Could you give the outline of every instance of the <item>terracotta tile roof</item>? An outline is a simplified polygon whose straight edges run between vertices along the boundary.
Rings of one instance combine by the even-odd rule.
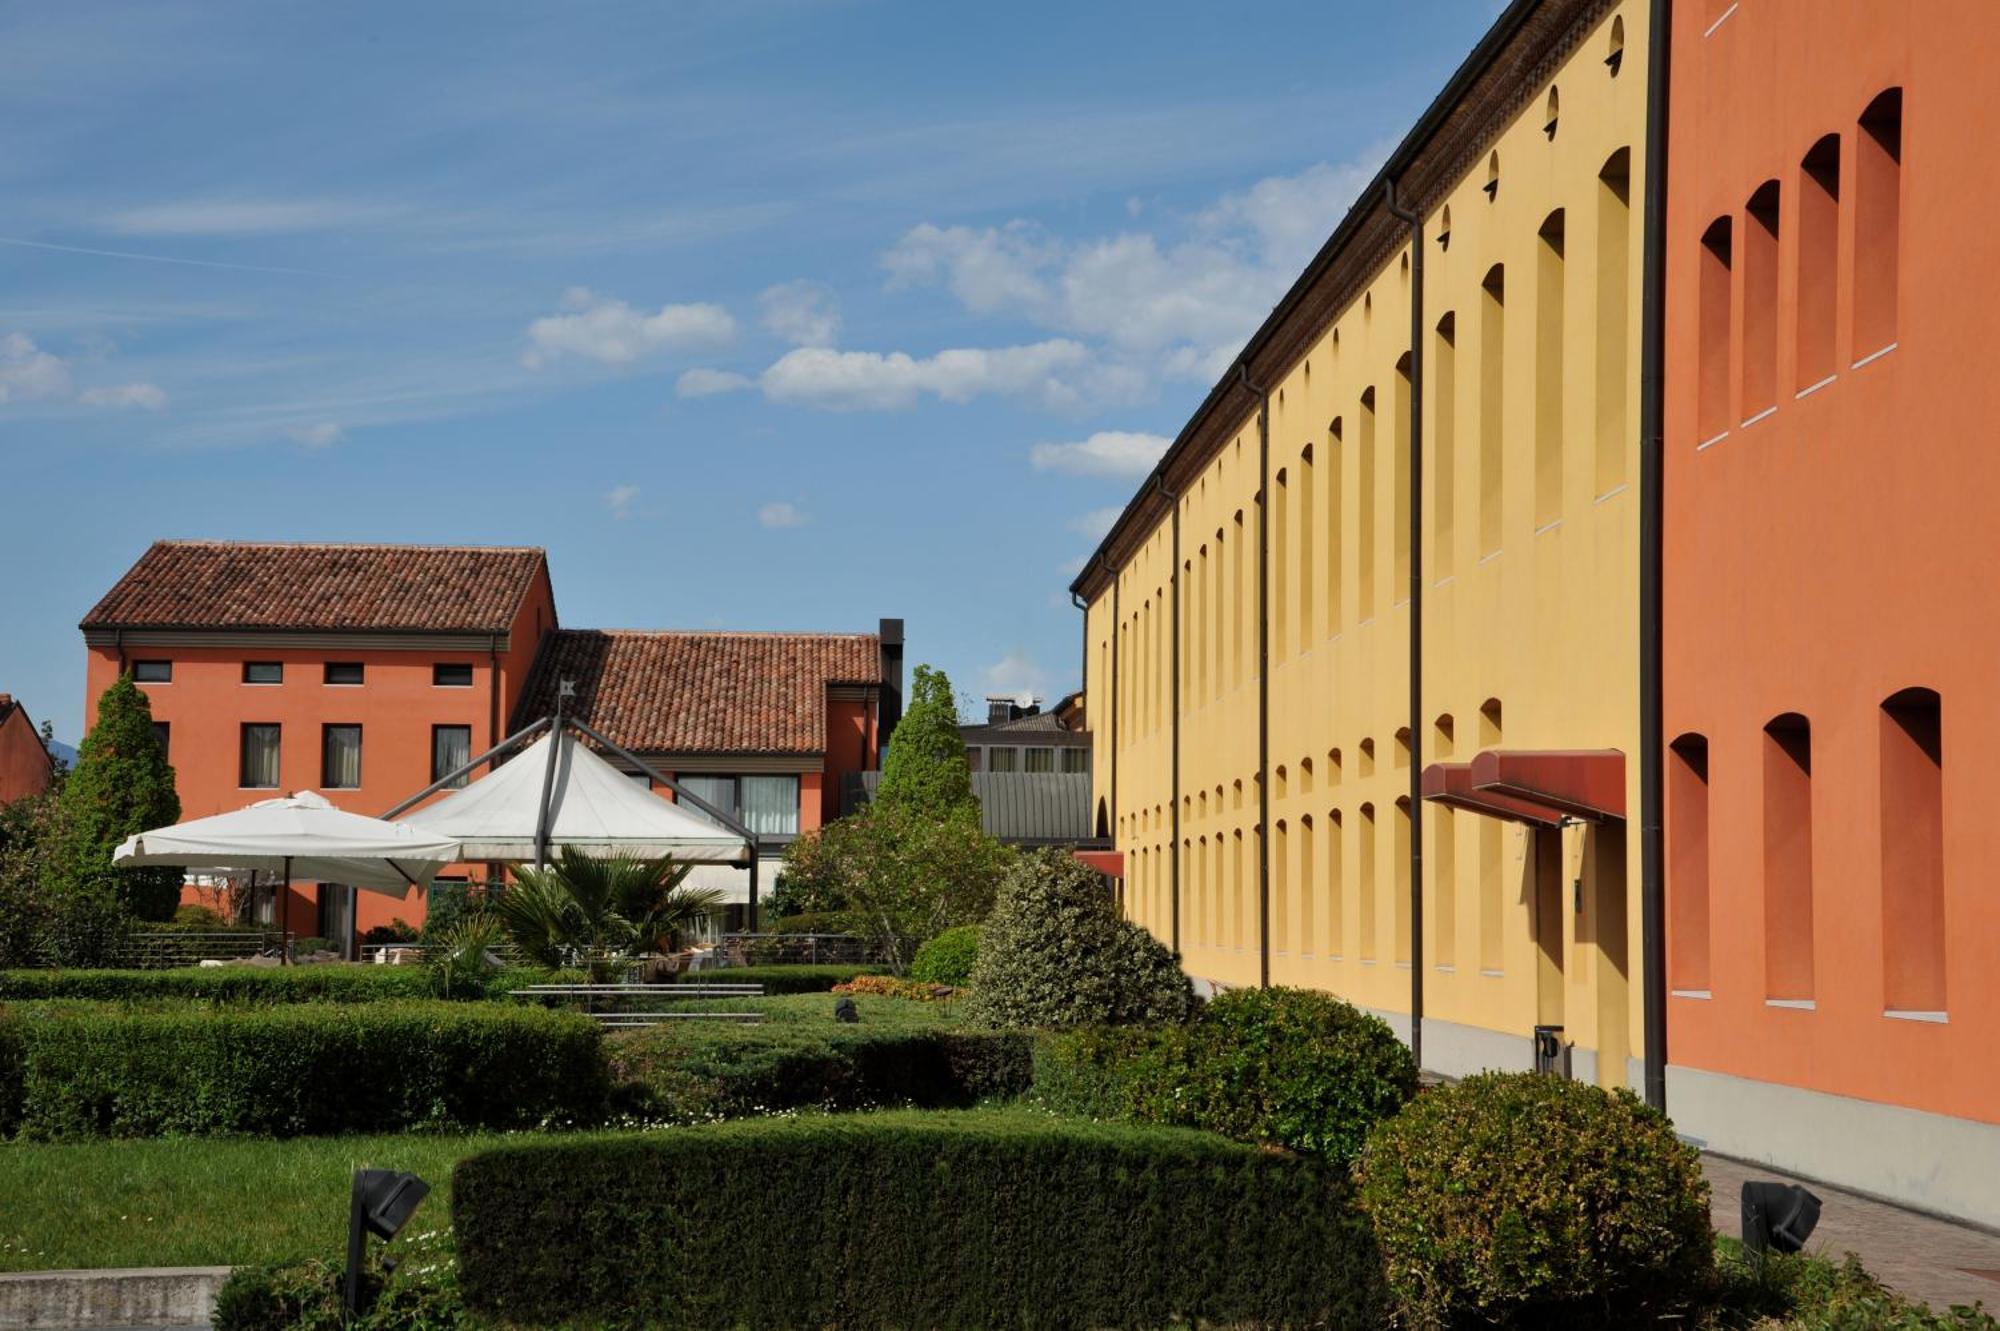
[[[577,690],[567,709],[624,747],[649,753],[822,753],[826,747],[827,687],[833,684],[877,684],[881,676],[879,638],[873,634],[764,633],[560,630],[547,635],[514,719],[517,728],[552,711],[558,682],[568,678]]]
[[[235,630],[506,632],[546,557],[540,548],[164,541],[156,542],[84,618],[81,628],[169,628]]]

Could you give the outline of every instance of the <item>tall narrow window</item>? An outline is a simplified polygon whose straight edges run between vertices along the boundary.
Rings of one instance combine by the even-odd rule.
[[[241,728],[240,765],[240,786],[244,788],[275,789],[280,785],[280,756],[281,728],[278,724],[260,723],[244,723]]]
[[[1700,241],[1698,305],[1698,435],[1701,443],[1712,442],[1727,433],[1730,423],[1731,297],[1733,253],[1732,218],[1719,216],[1706,229]]]
[[[1393,523],[1393,582],[1390,598],[1392,605],[1408,599],[1411,565],[1412,511],[1411,498],[1412,472],[1412,355],[1406,351],[1398,361],[1392,385],[1393,468],[1392,485]]]
[[[438,782],[471,761],[471,727],[460,725],[433,725],[432,733],[431,781]],[[461,775],[451,784],[454,789],[468,784],[468,775]]]
[[[1479,817],[1479,967],[1483,973],[1498,974],[1503,966],[1503,872],[1503,828],[1499,818]],[[1501,743],[1503,714],[1501,700],[1489,698],[1480,708],[1479,747],[1483,749],[1496,747]]]
[[[1326,571],[1329,636],[1338,636],[1344,629],[1344,555],[1349,527],[1344,507],[1345,492],[1345,457],[1342,419],[1337,417],[1329,425],[1329,453],[1326,466],[1328,489],[1327,510]]]
[[[1601,497],[1625,482],[1629,435],[1627,425],[1629,360],[1630,252],[1630,150],[1621,148],[1610,157],[1599,174],[1595,329],[1596,367],[1595,493]]]
[[[1882,704],[1880,726],[1881,760],[1881,841],[1885,1008],[1896,1012],[1938,1014],[1946,1009],[1942,747],[1940,695],[1926,688],[1910,688],[1893,695]]]
[[[1774,179],[1761,185],[1746,203],[1742,261],[1744,289],[1742,323],[1743,350],[1742,379],[1742,409],[1746,424],[1774,407],[1777,382],[1779,229],[1780,225],[1780,185]]]
[[[1777,717],[1765,727],[1764,762],[1764,901],[1767,998],[1782,1003],[1809,1003],[1814,997],[1811,744],[1809,722],[1801,715],[1790,713]]]
[[[1198,551],[1198,564],[1190,581],[1187,624],[1190,635],[1189,648],[1185,658],[1190,677],[1191,692],[1197,701],[1206,699],[1206,667],[1208,656],[1208,639],[1205,619],[1208,576],[1208,547],[1204,544]]]
[[[1315,874],[1315,821],[1311,815],[1302,815],[1299,821],[1299,905],[1298,926],[1299,950],[1305,955],[1313,955],[1317,946],[1315,900],[1318,890]]]
[[[1836,321],[1841,142],[1837,134],[1823,136],[1802,159],[1797,192],[1798,225],[1797,362],[1795,391],[1802,394],[1822,385],[1836,373]]]
[[[362,731],[360,724],[328,724],[323,727],[323,758],[321,786],[326,789],[350,789],[361,785]]]
[[[1241,949],[1245,942],[1244,926],[1248,903],[1245,845],[1242,828],[1233,830],[1231,845],[1230,885],[1228,915],[1229,919],[1229,938],[1232,946]]]
[[[1237,510],[1229,540],[1234,567],[1228,595],[1233,611],[1231,615],[1233,646],[1231,665],[1231,687],[1241,686],[1249,676],[1249,649],[1251,640],[1245,629],[1258,600],[1254,586],[1255,562],[1247,559],[1244,516],[1242,510]]]
[[[1274,944],[1276,952],[1287,953],[1291,950],[1290,908],[1289,830],[1285,819],[1275,821],[1271,856]]]
[[[1400,964],[1410,964],[1413,956],[1412,943],[1411,861],[1412,813],[1409,797],[1405,796],[1395,800],[1393,852],[1396,858],[1393,877],[1394,889],[1395,960]]]
[[[1427,808],[1426,817],[1432,828],[1432,851],[1426,866],[1427,884],[1431,890],[1434,964],[1447,969],[1455,966],[1457,925],[1456,842],[1455,814],[1441,804]],[[1455,723],[1451,714],[1441,714],[1435,720],[1433,730],[1434,760],[1447,761],[1453,754]]]
[[[1364,961],[1374,961],[1377,952],[1376,915],[1377,884],[1375,880],[1376,864],[1376,824],[1375,807],[1371,802],[1360,805],[1360,819],[1357,831],[1358,839],[1357,886],[1359,895],[1358,916],[1358,955]]]
[[[1562,509],[1565,328],[1565,213],[1560,208],[1549,214],[1540,228],[1537,248],[1535,406],[1535,525],[1539,531],[1560,518]]]
[[[1901,162],[1903,147],[1903,89],[1894,87],[1878,95],[1862,113],[1856,138],[1855,180],[1854,313],[1854,353],[1857,363],[1894,344],[1896,340],[1899,273]]]
[[[1707,739],[1699,734],[1685,734],[1671,743],[1667,767],[1666,799],[1670,944],[1669,967],[1671,988],[1681,991],[1706,992],[1710,986],[1710,924],[1709,759]]]
[[[1327,812],[1327,860],[1328,882],[1327,901],[1328,949],[1331,956],[1339,958],[1344,955],[1345,887],[1344,831],[1342,814],[1337,808]]]
[[[1454,567],[1456,473],[1455,433],[1456,413],[1455,313],[1447,312],[1436,324],[1431,371],[1435,386],[1431,434],[1433,453],[1431,465],[1433,504],[1431,524],[1433,578],[1442,579],[1452,575]]]
[[[1376,436],[1375,388],[1371,385],[1362,393],[1358,418],[1357,549],[1358,596],[1360,619],[1365,622],[1373,617],[1375,604],[1375,540],[1377,507],[1375,442]]]
[[[1314,575],[1315,516],[1314,489],[1314,451],[1309,443],[1299,457],[1299,484],[1297,490],[1298,598],[1298,633],[1302,649],[1309,648],[1315,642],[1314,623],[1315,606],[1313,581]]]
[[[1479,550],[1482,555],[1497,553],[1502,545],[1505,377],[1505,299],[1503,266],[1495,264],[1482,282],[1481,313],[1479,336],[1480,375],[1478,412],[1480,497]]]
[[[1291,489],[1287,470],[1280,467],[1274,478],[1273,502],[1270,506],[1273,530],[1272,559],[1272,644],[1274,659],[1286,660],[1291,649],[1290,576]]]

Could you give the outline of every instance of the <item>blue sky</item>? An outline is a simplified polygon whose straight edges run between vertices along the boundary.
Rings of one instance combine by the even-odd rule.
[[[313,5],[266,2],[6,7],[0,19],[0,685],[74,741],[83,712],[80,616],[155,537],[531,543],[549,548],[561,618],[572,626],[869,629],[882,614],[906,618],[912,658],[944,665],[962,692],[1060,692],[1077,684],[1078,626],[1065,586],[1150,462],[1496,12],[1494,0],[1270,4],[1251,14],[1223,5],[732,3]]]

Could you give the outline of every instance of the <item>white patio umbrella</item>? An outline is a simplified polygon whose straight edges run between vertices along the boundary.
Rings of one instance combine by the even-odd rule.
[[[272,872],[288,885],[295,873],[311,879],[338,883],[401,898],[413,887],[427,884],[443,866],[461,859],[460,842],[439,834],[338,809],[316,792],[302,791],[291,796],[261,801],[242,809],[139,833],[124,841],[113,853],[113,863],[128,867],[155,865],[195,869]]]

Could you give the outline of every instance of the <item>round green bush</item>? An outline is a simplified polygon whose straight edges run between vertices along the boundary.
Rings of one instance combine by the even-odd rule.
[[[922,945],[915,954],[910,973],[912,979],[926,983],[963,986],[969,983],[980,950],[980,925],[961,925],[947,930]]]
[[[1668,1119],[1630,1094],[1534,1074],[1485,1073],[1425,1094],[1373,1131],[1358,1162],[1361,1203],[1373,1224],[1391,1291],[1411,1325],[1630,1326],[1652,1310],[1665,1310],[1698,1295],[1711,1274],[1713,1252],[1706,1185],[1696,1149],[1678,1140]]]
[[[995,906],[984,927],[966,1006],[968,1018],[978,1024],[1062,1029],[1087,1025],[1153,1024],[1186,1020],[1196,1005],[1191,984],[1174,954],[1140,927],[1118,917],[1103,878],[1060,849],[1043,849],[1018,857],[1001,879]]]

